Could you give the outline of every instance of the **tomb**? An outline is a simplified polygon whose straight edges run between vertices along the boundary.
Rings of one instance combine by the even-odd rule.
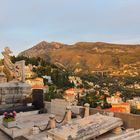
[[[0,104],[9,104],[18,103],[20,102],[28,96],[31,92],[31,86],[29,84],[25,83],[25,62],[24,60],[16,62],[17,63],[13,64],[10,58],[11,57],[10,54],[12,53],[10,49],[7,46],[2,53],[2,54],[4,57],[4,63],[3,72],[1,72],[0,77]]]
[[[120,127],[123,123],[121,119],[114,117],[105,116],[97,113],[97,114],[85,117],[81,119],[79,119],[73,120],[65,125],[58,128],[55,128],[48,131],[48,135],[54,139],[57,140],[71,140],[69,139],[83,140],[92,139],[97,137],[109,131],[114,129],[115,128]]]

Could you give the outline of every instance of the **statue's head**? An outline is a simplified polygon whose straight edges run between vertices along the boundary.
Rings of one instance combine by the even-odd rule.
[[[9,47],[5,47],[4,49],[6,53],[11,54],[9,53],[13,53],[12,52]]]

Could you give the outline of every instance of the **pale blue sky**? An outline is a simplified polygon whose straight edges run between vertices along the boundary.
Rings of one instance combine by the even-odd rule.
[[[121,43],[135,43],[140,44],[140,0],[0,0],[0,51],[6,46],[8,46],[16,53],[31,47],[33,45],[43,40],[50,41],[55,41],[67,43],[71,44],[80,41],[99,41]]]

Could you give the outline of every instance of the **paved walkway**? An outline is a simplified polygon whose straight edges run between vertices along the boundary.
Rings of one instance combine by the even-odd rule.
[[[11,140],[9,137],[2,132],[0,130],[0,140]]]

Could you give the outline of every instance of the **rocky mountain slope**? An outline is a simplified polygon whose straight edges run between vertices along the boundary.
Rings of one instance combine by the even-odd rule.
[[[44,41],[41,42],[29,49],[24,51],[19,54],[20,56],[23,55],[21,56],[32,57],[37,57],[35,58],[39,57],[44,59],[48,61],[51,51],[52,52],[56,50],[64,47],[65,45],[61,43],[55,42],[51,42],[51,43]]]
[[[82,71],[86,72],[90,71],[90,72],[98,70],[107,70],[111,68],[118,68],[126,64],[132,64],[136,63],[140,61],[140,45],[128,45],[114,44],[99,42],[79,42],[75,44],[71,45],[62,44],[62,43],[53,42],[49,43],[44,41],[40,43],[27,50],[24,51],[19,54],[28,57],[40,57],[47,61],[58,64],[75,71],[78,72]]]

